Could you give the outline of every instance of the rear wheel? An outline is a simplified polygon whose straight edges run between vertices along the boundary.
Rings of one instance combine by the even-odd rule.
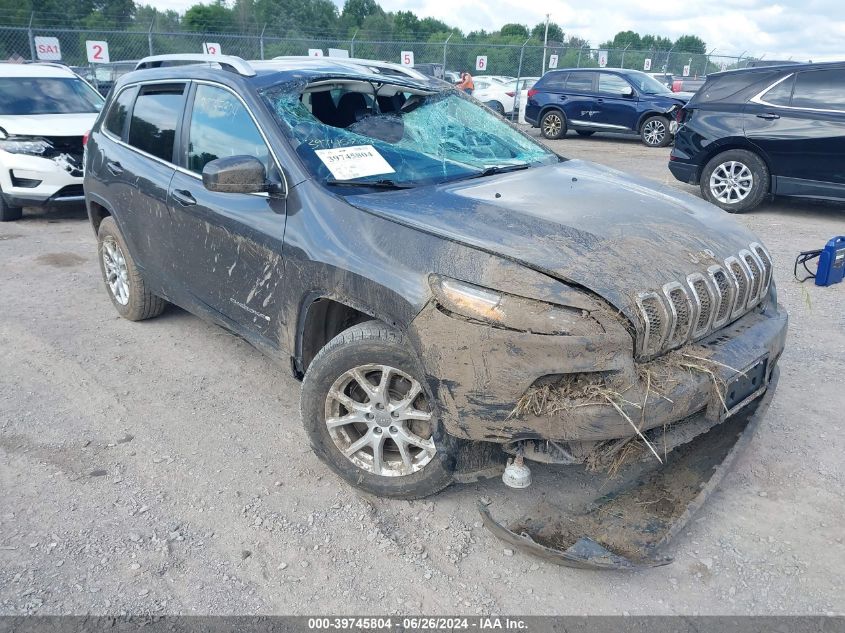
[[[566,134],[567,126],[564,115],[558,110],[550,110],[543,115],[540,122],[540,127],[543,137],[549,139],[554,140],[562,138]]]
[[[671,139],[671,135],[669,131],[669,120],[662,116],[656,115],[647,118],[643,123],[640,130],[641,141],[647,146],[652,147],[664,147],[670,143]]]
[[[589,137],[593,135],[596,131],[588,130],[576,130],[576,133],[581,136],[585,137]]]
[[[0,192],[0,222],[14,221],[22,218],[22,208],[10,206],[6,203],[5,199]]]
[[[714,157],[704,167],[700,181],[700,186],[703,197],[710,202],[731,213],[741,213],[752,209],[758,205],[769,191],[769,172],[765,162],[757,155],[747,150],[729,150]]]
[[[370,321],[349,328],[334,338],[319,352],[310,365],[304,378],[301,396],[301,413],[304,426],[316,454],[336,473],[348,482],[376,495],[406,499],[421,498],[435,493],[449,485],[453,478],[455,440],[444,433],[437,419],[436,407],[422,380],[422,374],[408,348],[408,342],[399,332],[377,321]]]
[[[490,101],[486,103],[488,107],[501,116],[504,116],[505,112],[504,106],[501,102],[495,101]]]

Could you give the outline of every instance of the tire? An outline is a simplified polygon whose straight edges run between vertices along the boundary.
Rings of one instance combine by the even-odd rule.
[[[640,136],[643,143],[649,147],[665,147],[671,142],[672,138],[669,129],[669,120],[665,117],[658,115],[653,115],[646,118],[643,122],[640,128]]]
[[[22,218],[22,208],[9,206],[6,202],[1,192],[0,194],[0,222],[16,221]]]
[[[593,135],[596,131],[588,130],[576,130],[576,133],[581,136],[585,137],[589,137]]]
[[[314,451],[333,471],[352,485],[379,496],[406,499],[416,499],[434,494],[452,484],[457,441],[446,434],[437,420],[437,407],[422,378],[422,372],[409,350],[408,342],[402,334],[378,321],[369,321],[354,326],[338,334],[318,353],[308,368],[303,380],[300,409],[304,426]],[[414,388],[409,378],[419,385],[419,394],[407,404],[405,411],[418,417],[430,414],[430,420],[394,419],[390,412]],[[386,399],[377,394],[384,373],[382,367],[391,368]],[[331,431],[326,420],[354,418],[361,421],[336,425]],[[354,409],[344,406],[330,393],[341,393],[349,403],[360,405]],[[379,441],[382,468],[376,467],[374,441]],[[367,380],[374,395],[368,396],[359,379]],[[405,444],[406,436],[419,441],[427,447]],[[407,462],[399,451],[400,443],[405,445]],[[343,448],[351,452],[348,458],[343,452]],[[359,378],[349,377],[356,370]]]
[[[552,140],[556,140],[562,138],[567,132],[566,116],[559,110],[553,109],[546,112],[540,120],[540,130],[544,138]]]
[[[147,290],[143,277],[137,267],[113,218],[108,216],[101,221],[98,232],[98,258],[106,289],[115,308],[121,316],[132,321],[139,321],[155,317],[161,314],[166,305],[166,301]]]
[[[495,101],[491,101],[486,103],[487,106],[496,113],[501,116],[505,116],[505,109],[502,103]]]
[[[766,163],[756,154],[746,150],[728,150],[712,158],[704,167],[700,180],[701,195],[710,202],[731,213],[741,213],[757,207],[770,190],[770,176]]]

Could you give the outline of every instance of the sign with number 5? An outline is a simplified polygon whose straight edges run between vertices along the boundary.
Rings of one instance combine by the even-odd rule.
[[[86,41],[86,45],[87,59],[89,63],[109,63],[110,59],[109,56],[108,43],[105,41]]]
[[[402,51],[400,59],[401,61],[401,65],[405,66],[409,66],[414,67],[414,51]]]
[[[222,51],[219,43],[207,42],[203,42],[203,53],[210,55],[222,55]]]
[[[487,56],[477,56],[475,69],[478,71],[483,71],[487,69]]]

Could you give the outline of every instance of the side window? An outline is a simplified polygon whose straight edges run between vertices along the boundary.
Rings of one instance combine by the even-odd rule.
[[[270,168],[270,157],[268,148],[250,115],[239,99],[227,90],[208,85],[200,84],[196,88],[188,136],[187,168],[196,173],[201,173],[206,163],[221,157],[244,155],[256,157],[262,162],[269,174]]]
[[[554,73],[550,73],[543,82],[543,89],[550,90],[563,90],[566,84],[568,73],[562,72],[556,72]]]
[[[490,85],[487,81],[481,80],[474,80],[473,82],[475,90],[484,90],[489,89]]]
[[[177,122],[181,115],[185,84],[164,84],[142,87],[136,99],[131,118],[128,139],[129,144],[145,152],[169,162],[173,162],[173,151]]]
[[[621,96],[626,94],[630,94],[631,86],[626,80],[619,76],[609,73],[601,73],[599,76],[599,87],[598,92],[603,95],[614,96]]]
[[[762,100],[773,105],[784,106],[789,106],[791,101],[795,76],[789,76],[768,91],[763,95]]]
[[[799,72],[796,77],[791,106],[796,107],[845,111],[845,70],[823,70]]]
[[[123,139],[133,100],[137,92],[137,88],[134,87],[123,90],[113,102],[106,116],[104,123],[104,128],[120,139]]]
[[[576,92],[593,93],[593,79],[596,73],[588,72],[583,72],[573,73],[575,72],[569,74],[566,84],[566,90]]]

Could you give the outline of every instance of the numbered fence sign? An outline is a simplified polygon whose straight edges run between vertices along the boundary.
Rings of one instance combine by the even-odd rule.
[[[110,59],[109,56],[108,43],[105,41],[90,41],[86,40],[86,47],[87,59],[89,63],[109,63]]]
[[[651,70],[652,66],[652,60],[649,58],[645,58],[644,61],[644,70],[647,71]]]
[[[349,58],[349,51],[346,49],[342,49],[328,48],[328,56],[335,58]]]
[[[478,71],[483,71],[487,69],[487,56],[477,56],[475,69]]]
[[[727,70],[728,66],[727,62],[724,62],[724,61],[720,63],[720,70],[723,72]]]
[[[35,36],[34,41],[37,59],[51,61],[58,61],[62,59],[60,45],[58,38],[54,37]]]
[[[221,47],[219,43],[209,42],[203,42],[203,53],[210,55],[222,55],[222,51]]]
[[[684,77],[688,77],[690,74],[690,65],[685,65],[683,68],[683,75]]]
[[[598,53],[598,62],[599,66],[603,68],[607,66],[608,58],[608,52],[605,50],[599,50]]]
[[[557,54],[553,54],[549,56],[548,67],[551,69],[557,68],[558,64],[558,56]]]
[[[308,49],[308,56],[315,57],[322,57],[324,56],[323,51],[322,49]]]
[[[413,51],[401,51],[400,61],[402,66],[414,66],[414,55]]]

